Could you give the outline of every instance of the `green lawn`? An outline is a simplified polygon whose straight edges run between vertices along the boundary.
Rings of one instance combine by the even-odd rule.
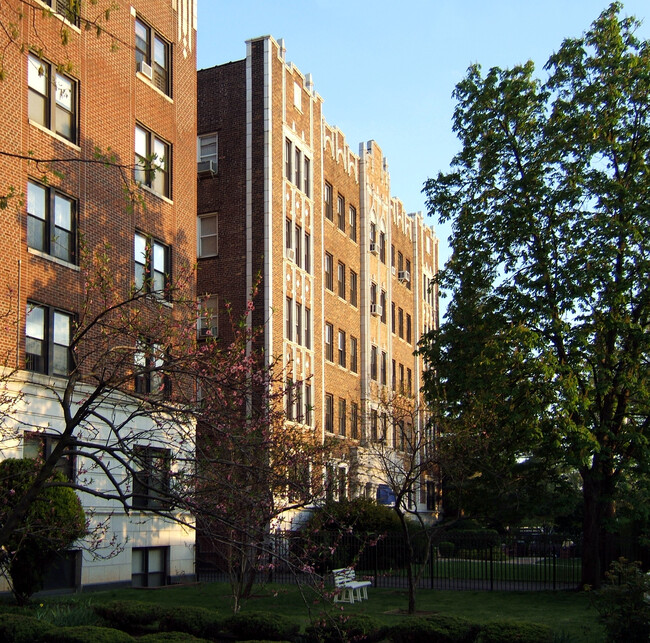
[[[562,642],[593,643],[604,640],[603,631],[598,623],[595,610],[591,607],[588,594],[571,592],[494,592],[419,590],[416,609],[422,613],[438,613],[459,616],[478,623],[507,619],[536,622],[550,626]],[[359,604],[345,605],[322,601],[312,590],[307,589],[302,593],[296,586],[270,584],[256,589],[253,598],[246,602],[242,611],[268,611],[287,616],[304,626],[325,610],[341,609],[348,613],[365,613],[387,624],[405,616],[401,612],[408,604],[405,590],[370,588],[369,600]],[[126,589],[87,593],[75,596],[39,599],[47,610],[48,604],[72,601],[87,605],[116,600],[150,601],[164,605],[190,605],[210,608],[225,616],[229,614],[231,604],[228,585],[221,583],[207,583],[154,590]]]

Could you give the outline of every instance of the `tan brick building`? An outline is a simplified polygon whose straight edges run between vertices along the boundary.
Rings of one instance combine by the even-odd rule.
[[[81,305],[84,276],[80,260],[82,244],[92,254],[106,249],[117,288],[127,297],[142,270],[166,279],[192,268],[196,255],[195,143],[196,139],[196,8],[194,0],[145,0],[80,2],[79,16],[69,12],[70,3],[57,0],[8,1],[0,4],[0,14],[5,40],[15,24],[14,42],[2,42],[4,80],[0,82],[0,123],[3,134],[0,146],[0,196],[12,195],[3,210],[0,239],[0,314],[10,330],[0,335],[0,349],[8,367],[15,368],[25,402],[20,419],[28,429],[16,441],[2,443],[3,455],[21,456],[54,445],[62,418],[54,399],[67,374],[68,344]],[[193,574],[193,533],[144,511],[134,510],[128,517],[118,503],[83,497],[84,504],[94,510],[94,520],[108,520],[107,540],[115,534],[119,547],[111,560],[95,560],[77,551],[60,581],[72,586],[114,583],[159,584],[172,575]],[[156,155],[156,175],[141,168],[142,161]],[[98,150],[107,155],[112,165],[96,162]],[[146,418],[133,418],[134,426],[146,431]],[[132,189],[135,202],[127,203],[124,188]],[[95,427],[101,437],[100,419]],[[104,484],[100,474],[94,483]],[[113,6],[107,19],[104,11]]]
[[[420,334],[438,324],[437,293],[430,285],[438,264],[438,240],[420,214],[406,214],[402,202],[390,196],[390,178],[386,160],[374,140],[360,146],[358,155],[350,147],[343,133],[323,120],[321,97],[315,92],[312,79],[286,60],[284,44],[268,36],[247,41],[246,59],[198,71],[198,135],[199,293],[209,297],[226,336],[222,303],[229,301],[240,315],[258,274],[262,284],[255,298],[255,323],[265,325],[265,347],[269,355],[281,356],[289,380],[303,383],[298,393],[286,401],[288,421],[301,422],[325,436],[340,438],[348,452],[327,469],[331,495],[382,497],[382,471],[373,462],[373,445],[381,443],[399,449],[399,439],[380,410],[386,399],[398,394],[417,400],[423,362],[413,355]],[[437,512],[434,480],[430,480],[412,500],[422,509]],[[424,426],[424,418],[415,415],[413,431]]]

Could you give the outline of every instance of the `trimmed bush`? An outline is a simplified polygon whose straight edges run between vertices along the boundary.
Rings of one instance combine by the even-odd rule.
[[[482,643],[552,643],[553,639],[553,631],[547,626],[540,624],[526,622],[508,621],[496,621],[482,626],[479,641]]]
[[[92,626],[78,626],[76,627],[67,627],[57,628],[48,634],[46,638],[41,640],[51,643],[132,643],[135,639],[128,634],[117,629],[107,628]]]
[[[133,601],[115,601],[109,603],[93,606],[94,612],[103,618],[116,628],[129,632],[137,633],[149,631],[157,627],[157,623],[161,618],[164,612],[163,608],[153,603]]]
[[[293,639],[299,631],[299,626],[288,618],[281,615],[263,612],[247,612],[241,615],[241,613],[227,619],[224,623],[224,627],[236,635],[247,640],[254,639],[263,639],[271,641],[284,641]]]
[[[339,643],[343,641],[363,641],[369,643],[382,640],[386,633],[386,628],[367,615],[359,614],[341,615],[331,618],[324,617],[320,622],[314,623],[306,629],[305,638],[308,643]]]
[[[441,557],[451,557],[455,550],[455,544],[451,542],[445,541],[439,543],[438,548]]]
[[[425,619],[417,617],[412,617],[390,627],[388,631],[388,638],[395,643],[417,643],[424,641],[431,643],[474,643],[479,631],[479,626],[461,618],[444,615],[437,615]]]
[[[176,642],[180,643],[184,642],[195,643],[208,643],[208,639],[198,638],[184,632],[160,632],[156,633],[148,634],[137,639],[138,643],[174,643]]]
[[[219,634],[223,629],[224,619],[216,615],[212,610],[205,608],[188,606],[180,607],[165,608],[162,613],[160,619],[160,629],[167,632],[182,632],[200,638],[217,638]]]
[[[35,641],[46,640],[47,635],[55,629],[54,627],[33,617],[6,613],[0,615],[0,640],[4,643],[32,643]]]

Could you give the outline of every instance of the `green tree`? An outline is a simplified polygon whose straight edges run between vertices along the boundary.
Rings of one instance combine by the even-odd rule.
[[[648,284],[650,117],[650,44],[635,37],[636,19],[621,16],[622,6],[616,2],[606,9],[581,38],[565,40],[545,66],[549,77],[543,82],[535,78],[532,62],[506,69],[492,68],[484,76],[477,64],[457,86],[454,126],[462,145],[450,171],[426,182],[429,211],[453,223],[452,258],[440,276],[441,286],[449,290],[458,308],[466,302],[485,323],[472,325],[484,346],[492,346],[485,364],[482,350],[473,354],[475,332],[464,334],[447,321],[424,349],[432,365],[426,392],[445,417],[466,421],[463,395],[477,394],[495,415],[494,429],[524,427],[524,436],[541,440],[581,475],[583,503],[583,583],[599,586],[602,572],[599,551],[607,522],[614,515],[619,484],[648,454],[649,405],[648,380],[650,290]],[[435,376],[437,365],[454,359],[453,369],[441,369],[439,382]]]
[[[34,592],[41,589],[45,573],[57,554],[86,534],[86,518],[79,499],[73,490],[64,486],[68,482],[62,473],[55,472],[44,485],[32,503],[20,524],[15,527],[5,542],[0,561],[0,570],[8,579],[15,597],[19,603],[25,603]],[[4,522],[8,513],[12,511],[24,492],[33,484],[39,465],[34,459],[7,459],[0,462],[0,520]]]

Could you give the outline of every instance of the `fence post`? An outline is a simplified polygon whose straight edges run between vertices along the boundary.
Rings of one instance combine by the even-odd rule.
[[[490,545],[490,555],[489,559],[490,565],[490,589],[492,592],[494,588],[493,586],[494,582],[493,565],[493,551],[494,545]]]

